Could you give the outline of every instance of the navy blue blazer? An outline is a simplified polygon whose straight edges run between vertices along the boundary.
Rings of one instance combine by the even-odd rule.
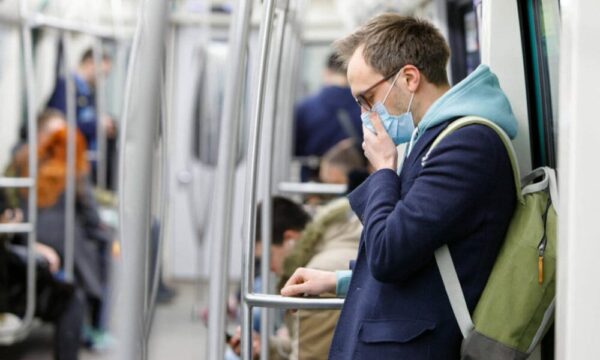
[[[400,176],[391,170],[384,169],[372,174],[365,182],[349,195],[351,206],[364,225],[359,249],[345,303],[335,333],[330,351],[330,359],[405,359],[409,360],[430,359],[440,360],[459,359],[462,337],[453,313],[434,259],[434,250],[448,243],[470,311],[474,309],[489,276],[515,207],[515,188],[510,162],[504,146],[493,130],[481,125],[472,125],[458,130],[442,141],[432,152],[424,168],[421,160],[438,134],[447,126],[446,122],[424,132],[404,164]]]

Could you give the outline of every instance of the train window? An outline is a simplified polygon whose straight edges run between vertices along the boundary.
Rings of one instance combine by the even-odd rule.
[[[520,19],[527,92],[532,163],[532,167],[547,166],[556,168],[556,138],[555,117],[558,113],[558,70],[560,23],[560,5],[559,0],[523,0],[518,2]],[[554,360],[554,328],[552,327],[542,341],[542,360]]]
[[[199,49],[199,57],[202,65],[196,83],[196,88],[194,112],[194,131],[193,152],[196,158],[205,164],[216,167],[218,154],[218,146],[220,131],[220,125],[224,94],[224,81],[226,74],[225,61],[227,52],[227,48],[226,44],[216,42],[212,42],[204,49]]]
[[[556,137],[555,118],[557,114],[558,100],[558,74],[560,14],[560,5],[558,0],[529,0],[520,2],[521,29],[522,33],[527,86],[530,126],[530,135],[532,147],[532,162],[534,167],[546,165],[552,167],[556,167]]]
[[[462,80],[473,71],[477,68],[481,61],[480,56],[479,38],[477,20],[475,9],[471,0],[453,0],[448,2],[448,13],[449,43],[452,51],[451,64],[452,83],[455,84]]]

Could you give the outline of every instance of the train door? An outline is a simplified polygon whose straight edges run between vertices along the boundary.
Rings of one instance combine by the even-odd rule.
[[[213,240],[211,218],[214,207],[212,203],[217,162],[227,66],[230,61],[227,34],[229,15],[223,15],[224,22],[205,24],[196,22],[189,26],[179,26],[174,29],[172,51],[171,87],[175,90],[169,95],[171,121],[172,151],[170,157],[170,188],[171,200],[169,221],[170,247],[166,249],[168,259],[166,268],[171,276],[178,278],[208,278],[210,269],[210,247]],[[251,104],[247,101],[243,103],[242,122],[236,159],[234,203],[242,204],[244,185],[244,154],[246,147],[246,132]],[[240,243],[242,216],[241,206],[232,208],[233,226],[231,248],[230,274],[232,279],[239,279],[241,275],[241,247]],[[254,30],[250,35],[250,45],[247,50],[252,54],[257,35]],[[251,81],[252,71],[247,71],[246,85]],[[246,70],[252,69],[252,61],[247,61]]]
[[[176,141],[172,142],[170,181],[172,200],[170,207],[172,214],[169,218],[171,222],[170,227],[172,241],[169,253],[173,260],[168,262],[172,276],[185,278],[207,275],[206,258],[206,246],[204,239],[207,224],[206,220],[209,207],[217,148],[219,105],[219,91],[210,92],[206,90],[210,87],[219,88],[218,77],[223,71],[226,50],[221,44],[210,44],[208,37],[198,36],[206,30],[196,26],[175,28],[172,81],[175,90],[171,96],[171,134]]]

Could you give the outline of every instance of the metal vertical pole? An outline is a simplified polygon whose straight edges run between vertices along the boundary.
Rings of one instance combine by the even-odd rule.
[[[268,102],[265,107],[265,126],[263,131],[264,139],[261,158],[264,162],[262,169],[266,170],[265,175],[264,187],[262,191],[262,219],[261,233],[262,251],[261,264],[262,292],[268,294],[272,292],[272,287],[270,266],[271,254],[270,248],[272,243],[273,205],[272,198],[273,156],[275,137],[274,131],[276,122],[275,120],[277,105],[280,65],[282,50],[283,34],[285,27],[287,9],[278,8],[275,13],[276,18],[274,38],[270,39],[273,43],[270,60],[272,64],[269,70],[273,72],[268,77],[268,81],[266,90]],[[269,340],[273,327],[272,310],[264,307],[261,312],[261,359],[265,360],[269,358]]]
[[[277,97],[277,102],[275,111],[277,112],[276,130],[275,145],[278,151],[274,153],[274,161],[273,168],[275,172],[273,179],[278,183],[283,180],[286,173],[284,160],[288,145],[287,144],[286,134],[288,111],[288,101],[291,95],[287,89],[290,89],[291,65],[292,61],[292,50],[293,42],[291,38],[291,26],[290,21],[293,21],[291,5],[288,9],[286,17],[287,19],[284,29],[284,33],[282,42],[282,52],[281,67],[279,71],[280,75],[280,80],[278,84],[278,89],[286,89],[286,91]]]
[[[104,58],[102,42],[101,38],[96,38],[94,44],[93,49],[95,68],[95,100],[97,125],[96,138],[97,147],[96,150],[96,184],[99,188],[106,189],[107,169],[107,136],[105,127],[103,122],[103,118],[106,114],[105,97],[105,75],[103,72],[103,66]]]
[[[169,203],[167,200],[170,196],[169,178],[170,138],[171,107],[171,103],[173,96],[173,76],[174,72],[173,65],[175,53],[176,29],[173,24],[169,29],[168,39],[166,41],[165,68],[163,74],[163,79],[161,88],[161,136],[160,140],[161,156],[160,186],[161,192],[159,210],[159,236],[157,256],[155,260],[155,266],[153,270],[150,293],[149,306],[147,311],[145,328],[146,338],[150,337],[154,318],[156,303],[156,299],[161,280],[162,260],[162,256],[167,234],[167,226],[169,219]]]
[[[28,222],[31,226],[27,239],[27,300],[25,313],[21,327],[16,332],[14,338],[18,339],[25,336],[28,332],[32,323],[35,311],[36,295],[36,278],[35,253],[34,249],[36,242],[37,202],[37,128],[36,119],[34,82],[33,47],[31,33],[27,20],[22,22],[21,29],[21,35],[23,54],[25,65],[24,69],[26,90],[27,108],[28,142],[29,146],[28,153],[28,175],[31,179],[28,195]],[[20,3],[21,16],[24,20],[28,15],[27,2],[22,0]]]
[[[289,109],[286,136],[287,141],[284,143],[289,147],[285,153],[287,157],[284,162],[286,165],[287,174],[291,174],[291,169],[290,165],[292,161],[292,156],[294,149],[294,135],[293,137],[295,123],[294,122],[294,106],[297,100],[299,87],[298,84],[300,79],[302,59],[302,46],[300,16],[302,10],[301,6],[296,6],[294,10],[294,20],[293,24],[294,28],[293,33],[293,44],[292,59],[289,98]]]
[[[120,154],[120,216],[122,247],[122,271],[118,278],[118,295],[121,301],[118,311],[117,335],[120,337],[115,358],[124,360],[145,359],[147,355],[147,347],[144,324],[144,299],[146,292],[145,259],[149,254],[148,248],[150,221],[153,150],[158,120],[157,116],[160,97],[161,66],[164,46],[165,27],[168,12],[166,0],[144,0],[140,7],[140,14],[134,42],[133,54],[130,60],[123,123],[123,131],[121,135],[122,150]]]
[[[211,251],[212,270],[209,282],[208,359],[213,360],[220,360],[224,359],[226,301],[227,297],[232,218],[235,158],[238,144],[238,134],[240,127],[240,119],[244,86],[246,49],[248,45],[248,38],[252,8],[252,2],[248,0],[240,0],[234,16],[233,24],[230,29],[230,41],[229,50],[231,61],[226,82],[219,145],[218,160],[216,177],[214,222]]]
[[[251,135],[249,143],[248,158],[249,181],[246,190],[246,208],[244,230],[245,240],[243,250],[242,305],[242,358],[248,360],[252,358],[252,306],[246,301],[246,295],[252,292],[254,272],[254,248],[256,217],[256,196],[258,171],[258,157],[260,145],[260,138],[266,86],[268,61],[273,18],[275,4],[275,0],[266,0],[264,4],[264,11],[261,26],[259,71],[258,78],[256,106],[254,110]]]
[[[160,199],[158,212],[159,220],[159,231],[156,257],[154,260],[154,268],[150,268],[150,272],[148,274],[150,278],[148,282],[150,285],[147,312],[145,318],[145,336],[149,339],[152,328],[156,304],[156,299],[160,282],[162,263],[162,255],[166,234],[165,224],[167,223],[168,205],[167,199],[169,198],[168,174],[167,167],[170,149],[168,139],[169,139],[168,124],[168,112],[166,86],[168,79],[163,75],[161,90],[161,102],[160,121],[161,127],[160,140],[160,170],[158,173],[160,187]]]
[[[297,91],[297,81],[300,73],[299,68],[299,60],[301,44],[299,40],[299,3],[295,1],[289,4],[287,26],[285,36],[282,66],[285,68],[280,71],[282,75],[280,88],[285,90],[280,97],[278,113],[278,119],[280,120],[277,124],[278,128],[277,133],[278,158],[275,167],[278,171],[275,177],[276,181],[280,182],[289,179],[290,173],[290,165],[293,149],[294,106]]]
[[[70,34],[66,32],[62,32],[63,52],[63,61],[66,92],[66,100],[67,134],[67,157],[66,186],[65,198],[66,200],[65,214],[64,267],[65,279],[70,282],[73,281],[73,273],[75,233],[75,213],[76,191],[75,158],[77,125],[76,120],[76,92],[73,74],[69,62],[71,58],[70,47]]]
[[[597,120],[597,85],[600,80],[600,69],[596,65],[600,50],[597,35],[600,31],[600,24],[596,16],[600,11],[600,3],[596,1],[573,0],[561,2],[561,22],[560,44],[559,113],[558,126],[560,158],[558,165],[560,199],[558,222],[556,309],[556,359],[600,359],[600,328],[599,315],[600,289],[597,285],[598,264],[597,255],[600,250],[600,228],[596,225],[600,209],[600,189],[595,181],[600,175],[595,155],[598,147],[598,136],[600,124]]]

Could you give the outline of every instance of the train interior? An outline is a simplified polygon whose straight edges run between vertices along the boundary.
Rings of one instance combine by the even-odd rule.
[[[274,323],[281,323],[281,311],[260,306],[260,294],[276,295],[277,278],[269,267],[269,258],[280,256],[263,246],[261,262],[254,262],[255,205],[275,195],[285,196],[314,210],[317,203],[343,196],[347,184],[306,179],[303,172],[321,159],[295,153],[295,106],[324,87],[324,69],[334,43],[373,16],[387,12],[424,18],[436,26],[450,45],[451,59],[447,69],[451,85],[457,84],[482,64],[489,66],[497,76],[518,121],[518,135],[513,141],[522,175],[543,165],[557,170],[561,196],[559,230],[556,321],[530,359],[600,359],[597,343],[600,324],[596,301],[600,300],[595,256],[600,230],[593,226],[600,212],[600,192],[594,180],[600,173],[595,149],[598,131],[595,84],[600,80],[598,2],[579,0],[266,0],[258,1],[200,0],[0,0],[0,170],[0,189],[22,200],[23,213],[10,213],[14,222],[0,225],[0,230],[21,250],[20,312],[17,316],[0,309],[0,359],[52,359],[58,346],[54,333],[59,327],[40,314],[40,301],[55,304],[40,292],[47,280],[64,284],[65,295],[77,297],[78,291],[67,286],[76,277],[84,277],[91,261],[77,244],[80,236],[97,237],[96,259],[103,273],[97,291],[101,300],[86,309],[79,359],[174,359],[224,359],[232,351],[225,341],[240,327],[245,294],[256,294],[253,319],[275,335]],[[39,118],[61,119],[65,132],[49,141]],[[38,238],[56,238],[60,256],[36,254]],[[39,175],[50,170],[31,165],[48,161],[50,155],[60,164],[44,190]],[[64,115],[48,112],[60,90],[65,94]],[[269,336],[261,338],[261,359],[268,359]],[[89,133],[74,130],[87,115]],[[35,141],[38,153],[26,150]],[[53,197],[58,182],[64,191]],[[261,285],[251,275],[261,274]],[[265,205],[267,215],[275,210]]]

